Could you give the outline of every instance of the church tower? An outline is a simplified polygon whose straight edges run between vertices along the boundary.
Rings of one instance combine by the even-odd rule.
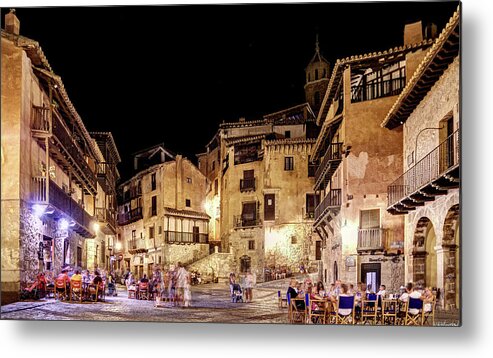
[[[315,53],[305,70],[306,76],[306,83],[304,87],[306,100],[316,115],[317,115],[327,88],[329,83],[330,66],[328,61],[321,55],[318,40],[318,36],[317,34],[315,50]]]

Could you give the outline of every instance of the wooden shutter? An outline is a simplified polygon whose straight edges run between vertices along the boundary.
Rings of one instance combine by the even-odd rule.
[[[264,220],[275,220],[275,194],[265,194],[264,197]]]

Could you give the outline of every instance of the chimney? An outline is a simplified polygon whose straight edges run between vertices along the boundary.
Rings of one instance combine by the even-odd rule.
[[[15,9],[10,9],[10,11],[5,17],[5,30],[10,33],[17,35],[19,35],[20,31],[20,22],[16,15],[15,14]]]
[[[410,24],[406,24],[404,28],[404,45],[409,45],[421,42],[423,41],[423,38],[422,25],[421,21],[420,21]]]

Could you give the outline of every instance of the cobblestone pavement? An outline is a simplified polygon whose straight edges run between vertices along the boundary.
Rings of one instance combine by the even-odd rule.
[[[226,284],[206,284],[192,287],[192,307],[183,308],[175,307],[168,303],[161,303],[161,307],[155,307],[152,301],[128,299],[125,286],[118,286],[118,295],[114,297],[106,297],[105,302],[93,302],[75,303],[57,301],[51,298],[34,301],[18,302],[1,307],[1,319],[40,320],[70,320],[103,321],[139,321],[156,322],[251,323],[287,323],[287,308],[278,309],[277,289],[284,293],[288,283],[283,281],[261,284],[261,287],[254,289],[254,298],[252,303],[230,303],[229,288]],[[458,325],[458,315],[437,313],[435,321],[438,326]]]

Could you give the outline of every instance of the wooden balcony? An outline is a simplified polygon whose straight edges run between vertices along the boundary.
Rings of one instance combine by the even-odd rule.
[[[109,163],[103,162],[97,164],[96,171],[97,179],[103,188],[104,191],[109,194],[115,192],[116,180],[115,170],[115,165]]]
[[[66,172],[71,171],[74,173],[73,179],[83,188],[86,193],[97,194],[96,179],[94,172],[89,166],[84,157],[83,151],[79,147],[77,143],[73,140],[73,136],[67,128],[58,114],[54,110],[50,115],[50,109],[45,107],[32,106],[31,134],[37,140],[41,147],[45,148],[45,139],[49,138],[51,144],[49,146],[50,157],[60,165]]]
[[[46,177],[38,176],[33,177],[32,183],[31,198],[33,203],[40,204],[45,204],[56,211],[53,215],[60,217],[67,217],[68,220],[72,219],[74,223],[74,230],[84,237],[91,238],[95,237],[95,233],[93,227],[94,220],[92,216],[84,210],[84,208],[55,183],[51,180],[50,180],[47,188]]]
[[[359,102],[392,96],[400,94],[402,90],[406,84],[406,78],[404,75],[403,77],[393,78],[395,79],[386,80],[376,79],[351,88],[351,102]]]
[[[326,150],[322,161],[315,173],[315,184],[314,189],[317,190],[323,189],[327,185],[335,171],[339,165],[342,160],[342,147],[343,143],[332,143],[328,145]]]
[[[358,229],[358,237],[357,250],[358,252],[367,251],[384,251],[385,235],[386,230],[379,228],[370,228],[368,229]]]
[[[316,226],[327,216],[329,212],[333,212],[336,216],[339,213],[342,201],[341,189],[331,189],[328,193],[318,206],[315,209],[315,219],[314,226]]]
[[[121,214],[118,215],[118,224],[121,225],[126,225],[141,219],[143,219],[143,214],[142,207],[138,207],[134,209],[133,209],[128,212]]]
[[[460,162],[459,131],[457,130],[438,146],[402,175],[388,187],[388,212],[395,215],[404,214],[415,209],[420,206],[424,206],[426,202],[435,200],[436,196],[447,194],[447,189],[458,188],[460,185]]]
[[[234,228],[247,228],[256,227],[262,225],[262,222],[260,218],[259,213],[258,213],[251,215],[252,214],[235,215],[233,218],[233,222]]]
[[[141,237],[142,238],[133,238],[128,240],[127,245],[127,249],[130,254],[146,253],[148,250],[145,243],[145,238]]]
[[[256,178],[249,178],[247,179],[240,179],[240,192],[253,191],[255,191],[256,187]]]
[[[112,235],[116,234],[116,215],[115,211],[105,208],[96,208],[96,218],[98,221],[103,232],[104,233],[108,235]]]
[[[207,244],[209,241],[208,234],[202,233],[184,232],[168,231],[164,231],[165,236],[165,242],[169,244]]]

